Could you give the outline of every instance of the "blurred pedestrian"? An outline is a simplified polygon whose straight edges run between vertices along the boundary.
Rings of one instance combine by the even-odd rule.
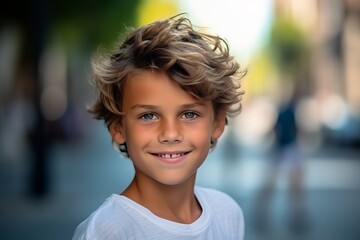
[[[306,214],[303,184],[303,162],[304,158],[298,144],[297,138],[299,129],[296,120],[296,112],[297,100],[295,94],[290,100],[285,102],[280,108],[278,112],[278,116],[274,128],[275,139],[274,150],[274,155],[269,160],[269,164],[265,174],[264,183],[259,192],[256,199],[255,212],[255,226],[261,230],[267,230],[269,223],[269,206],[276,187],[277,181],[281,173],[285,173],[288,180],[289,202],[290,207],[288,224],[291,231],[298,233],[306,230]]]

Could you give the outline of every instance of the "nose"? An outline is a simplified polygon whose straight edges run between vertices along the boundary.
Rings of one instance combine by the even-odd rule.
[[[166,119],[168,120],[163,120],[160,126],[160,131],[158,137],[159,142],[169,144],[177,143],[182,142],[183,138],[183,137],[180,124],[175,120],[174,120]]]

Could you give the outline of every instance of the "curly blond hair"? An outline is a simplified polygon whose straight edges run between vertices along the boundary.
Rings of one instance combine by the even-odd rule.
[[[87,109],[93,114],[96,119],[104,120],[108,128],[113,121],[120,121],[123,115],[122,103],[124,85],[136,74],[146,70],[163,71],[172,79],[178,83],[180,87],[199,99],[212,101],[215,113],[222,111],[227,111],[227,116],[234,116],[241,111],[241,96],[243,92],[240,86],[240,79],[245,75],[246,71],[241,71],[238,62],[229,53],[228,44],[221,37],[196,31],[189,19],[181,14],[171,18],[157,21],[129,32],[125,40],[121,42],[113,52],[106,54],[102,54],[93,58],[92,67],[94,74],[93,82],[99,92],[95,103]]]

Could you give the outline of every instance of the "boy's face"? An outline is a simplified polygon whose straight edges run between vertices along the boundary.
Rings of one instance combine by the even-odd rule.
[[[179,184],[195,176],[195,172],[205,159],[209,151],[211,138],[218,139],[222,133],[225,125],[225,113],[221,113],[215,116],[211,101],[199,101],[182,89],[164,73],[147,71],[128,81],[125,86],[122,107],[125,114],[121,123],[113,123],[109,128],[114,141],[120,144],[126,142],[129,155],[134,165],[137,178],[152,180],[168,185]]]

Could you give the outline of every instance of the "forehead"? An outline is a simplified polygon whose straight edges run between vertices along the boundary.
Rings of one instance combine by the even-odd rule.
[[[135,75],[126,82],[124,89],[123,102],[123,106],[124,110],[130,108],[134,105],[139,104],[148,104],[156,106],[160,106],[164,105],[174,106],[198,103],[199,104],[212,106],[210,101],[203,101],[196,98],[186,91],[179,86],[179,84],[172,79],[164,72],[152,71],[148,70]]]

